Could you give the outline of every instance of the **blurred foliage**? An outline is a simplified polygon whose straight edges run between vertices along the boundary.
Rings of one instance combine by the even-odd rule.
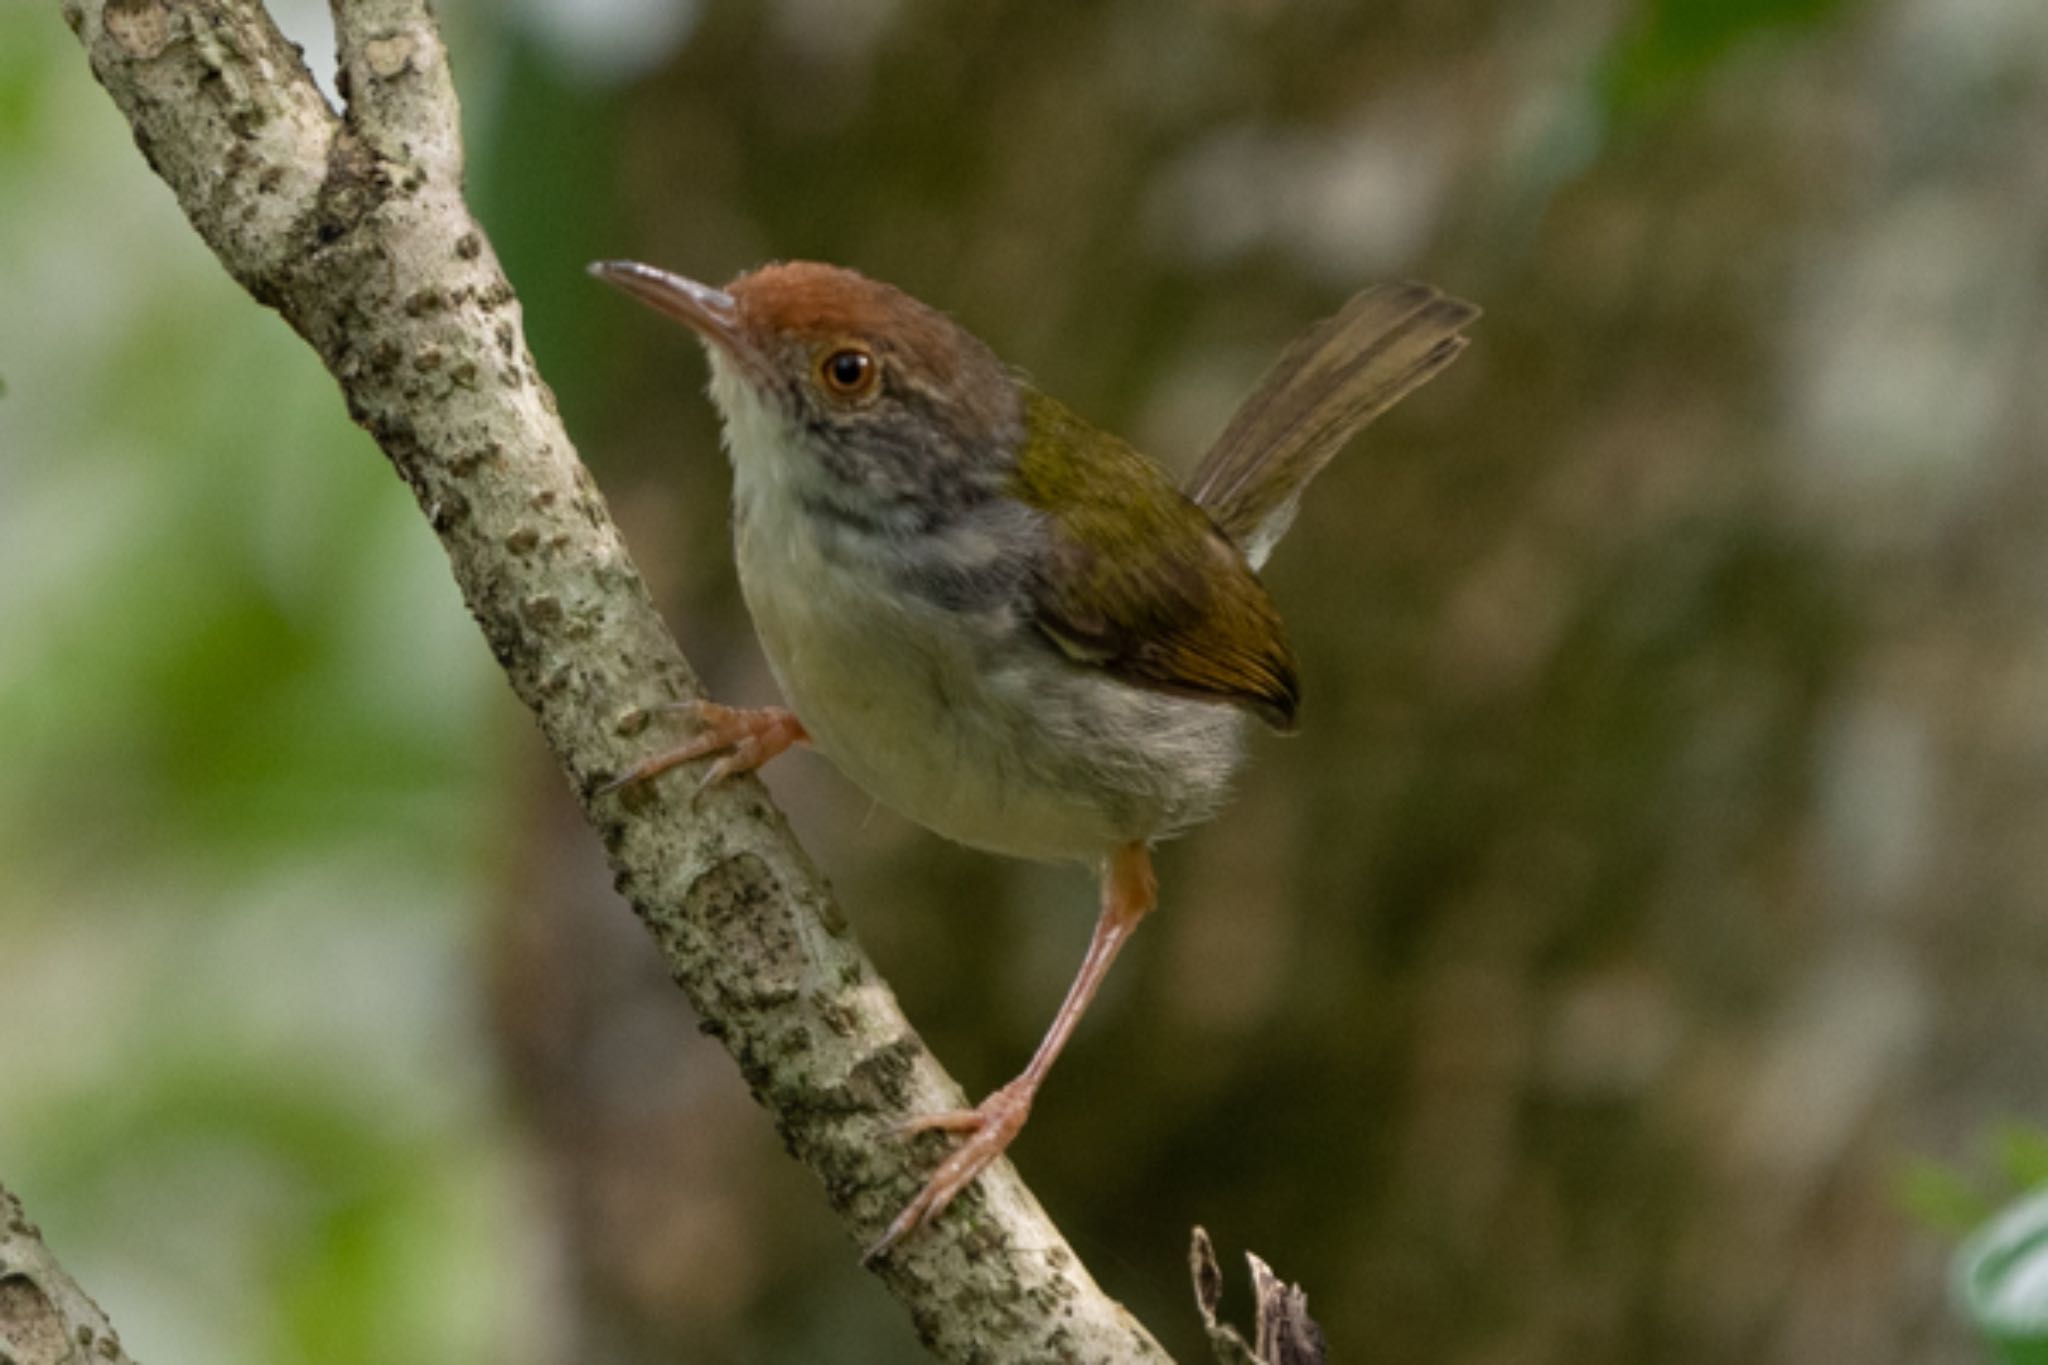
[[[1763,36],[1785,36],[1834,18],[1848,0],[1643,0],[1607,55],[1602,86],[1612,112],[1627,117],[1644,113],[1647,106],[1664,105],[1681,93],[1693,90],[1738,44]]]
[[[503,716],[491,665],[416,512],[372,445],[340,418],[333,385],[298,340],[227,281],[141,163],[52,6],[9,6],[0,16],[1,362],[10,383],[0,414],[0,865],[0,1159],[81,1279],[107,1300],[145,1359],[306,1361],[503,1357],[496,1303],[512,1221],[506,1162],[468,960],[494,848],[505,838],[487,803]]]
[[[2048,13],[2036,0],[1548,0],[1536,5],[1011,4],[521,3],[444,6],[471,142],[471,184],[571,427],[715,695],[769,696],[728,561],[725,475],[691,343],[588,284],[585,260],[630,254],[713,279],[787,255],[847,261],[945,306],[1078,409],[1184,465],[1284,340],[1369,278],[1422,276],[1487,305],[1474,348],[1332,470],[1268,574],[1304,662],[1310,744],[1260,744],[1235,808],[1162,853],[1163,900],[1045,1093],[1017,1158],[1100,1277],[1181,1352],[1200,1351],[1180,1259],[1190,1224],[1268,1253],[1307,1287],[1338,1356],[1472,1362],[1968,1362],[1982,1352],[1944,1301],[1941,1244],[2041,1177],[2048,723],[2048,489],[2042,485]],[[0,1170],[149,1361],[903,1361],[917,1348],[612,896],[599,854],[506,697],[423,523],[301,344],[224,280],[143,166],[50,5],[0,11],[0,1092]],[[767,774],[922,1030],[970,1089],[1006,1080],[1035,1044],[1087,937],[1088,879],[946,847],[799,756]],[[323,70],[322,6],[276,7]],[[1974,1156],[1987,1114],[2022,1120]]]

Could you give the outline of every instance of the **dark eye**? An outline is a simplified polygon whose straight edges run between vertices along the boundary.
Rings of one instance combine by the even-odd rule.
[[[855,346],[832,351],[819,364],[819,374],[827,389],[840,396],[853,397],[863,395],[873,387],[877,376],[877,365],[871,353]]]

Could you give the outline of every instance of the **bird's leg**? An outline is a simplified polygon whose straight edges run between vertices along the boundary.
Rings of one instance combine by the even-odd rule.
[[[1052,1024],[1024,1072],[973,1109],[936,1114],[909,1120],[902,1127],[909,1132],[937,1130],[967,1134],[966,1140],[944,1160],[919,1192],[865,1255],[870,1261],[884,1254],[910,1232],[935,1217],[1001,1155],[1022,1128],[1040,1085],[1097,991],[1122,945],[1156,902],[1156,884],[1147,846],[1137,842],[1114,851],[1103,871],[1101,911],[1081,967]]]
[[[670,704],[662,709],[691,713],[702,729],[681,746],[649,758],[595,790],[599,796],[652,778],[683,763],[729,750],[706,772],[699,786],[709,786],[734,775],[751,771],[795,744],[809,741],[808,734],[794,713],[784,708],[735,709],[699,698]]]

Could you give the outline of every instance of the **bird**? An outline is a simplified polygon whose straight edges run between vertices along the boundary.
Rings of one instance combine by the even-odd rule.
[[[1217,814],[1243,757],[1248,718],[1285,734],[1298,726],[1299,670],[1279,612],[1257,575],[1313,479],[1365,424],[1455,360],[1479,308],[1423,283],[1370,286],[1284,348],[1185,482],[1030,383],[956,320],[897,288],[848,268],[808,260],[769,263],[716,288],[641,262],[596,261],[591,273],[691,330],[703,344],[732,474],[734,552],[741,591],[785,705],[738,709],[701,699],[679,704],[698,727],[686,743],[639,762],[598,789],[612,793],[706,758],[705,785],[757,768],[796,744],[814,748],[875,799],[949,840],[1013,858],[1087,864],[1099,875],[1099,914],[1079,972],[1025,1069],[973,1108],[912,1117],[901,1130],[947,1132],[959,1140],[866,1253],[871,1261],[941,1214],[1018,1136],[1047,1076],[1130,935],[1158,902],[1151,847]]]

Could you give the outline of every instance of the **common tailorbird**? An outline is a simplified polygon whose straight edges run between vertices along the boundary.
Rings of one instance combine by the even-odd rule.
[[[803,261],[766,266],[717,289],[636,262],[598,262],[592,272],[692,329],[704,342],[732,471],[739,583],[787,708],[736,709],[694,701],[695,736],[617,777],[608,790],[645,780],[683,762],[716,756],[705,783],[755,768],[797,742],[812,745],[879,801],[948,838],[1005,855],[1098,866],[1101,910],[1083,965],[1026,1070],[971,1110],[921,1116],[905,1126],[963,1137],[868,1253],[877,1256],[947,1207],[1016,1137],[1049,1070],[1130,933],[1156,902],[1150,845],[1216,813],[1241,756],[1245,712],[1284,732],[1294,730],[1301,691],[1281,618],[1254,572],[1292,520],[1306,485],[1362,426],[1455,359],[1478,309],[1420,283],[1370,287],[1291,345],[1247,397],[1183,489],[1138,452],[1030,385],[955,321],[896,289],[850,270]]]

